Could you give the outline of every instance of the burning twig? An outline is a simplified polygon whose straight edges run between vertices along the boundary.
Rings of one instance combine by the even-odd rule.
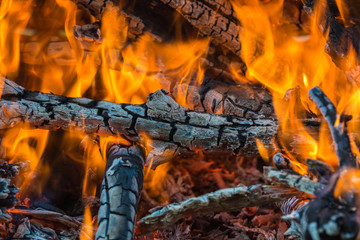
[[[140,147],[136,146],[130,147],[122,147],[118,145],[112,145],[108,151],[107,156],[107,165],[108,167],[103,180],[100,200],[101,204],[98,215],[98,230],[96,236],[96,240],[107,239],[133,239],[136,216],[139,198],[142,190],[143,180],[143,164],[144,160],[143,153]]]
[[[234,188],[223,189],[198,197],[190,198],[180,203],[176,203],[170,204],[160,209],[156,209],[149,215],[141,219],[138,224],[139,230],[144,233],[164,228],[177,222],[179,219],[191,216],[207,215],[219,212],[230,211],[238,211],[245,207],[269,205],[282,200],[283,200],[299,194],[294,191],[277,187],[262,185],[256,185],[251,187],[241,186]]]

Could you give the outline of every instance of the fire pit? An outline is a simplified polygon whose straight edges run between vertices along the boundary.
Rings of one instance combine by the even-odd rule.
[[[0,108],[0,234],[3,239],[309,239],[356,239],[359,231],[358,212],[359,171],[358,162],[360,140],[359,127],[359,4],[354,1],[336,0],[301,1],[297,0],[154,0],[148,1],[66,0],[32,1],[5,0],[0,5],[0,71],[1,95]]]

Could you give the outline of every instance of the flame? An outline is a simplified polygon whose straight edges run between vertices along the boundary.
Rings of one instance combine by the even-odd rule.
[[[348,25],[349,19],[349,11],[346,5],[343,0],[335,0],[337,6],[340,14],[340,20],[346,25]]]
[[[326,122],[321,126],[320,133],[316,136],[308,130],[301,120],[306,118],[306,111],[319,113],[318,109],[308,98],[307,94],[309,89],[315,86],[320,86],[337,107],[339,112],[349,112],[350,107],[356,104],[346,97],[357,92],[357,87],[348,82],[345,75],[333,62],[330,56],[326,54],[324,50],[326,45],[327,35],[320,30],[325,9],[324,7],[325,1],[318,1],[314,8],[309,31],[290,31],[283,22],[282,17],[283,1],[256,1],[234,0],[231,2],[241,24],[239,36],[242,44],[241,55],[247,66],[247,78],[255,79],[265,85],[272,92],[275,111],[280,123],[280,143],[295,166],[299,167],[301,172],[307,172],[303,161],[308,157],[322,160],[332,166],[336,166],[337,162],[333,147],[329,149],[332,145]],[[348,70],[357,65],[355,51],[350,51],[343,64]],[[336,1],[342,10],[342,16],[346,17],[347,13],[343,5]],[[294,142],[294,134],[298,140]],[[236,68],[231,70],[236,73]],[[238,81],[244,81],[242,77]],[[352,97],[357,98],[357,94]],[[352,124],[351,129],[355,129]]]
[[[20,55],[20,37],[26,26],[30,18],[32,11],[32,1],[26,1],[7,0],[1,1],[0,12],[0,30],[1,28],[0,43],[1,52],[0,61],[0,75],[7,75],[12,77],[16,76],[19,67]],[[18,13],[21,11],[21,14]]]
[[[32,170],[24,175],[25,179],[17,184],[22,192],[28,190],[29,185],[34,184],[30,182],[33,180],[34,175],[38,174],[39,170],[42,174],[42,180],[45,181],[49,175],[49,169],[45,166],[41,166],[39,165],[41,157],[44,152],[46,145],[48,137],[48,131],[42,130],[26,130],[27,126],[17,126],[17,127],[7,130],[3,138],[2,143],[2,147],[4,147],[7,157],[11,159],[12,162],[21,161],[29,162],[29,166]],[[35,191],[40,195],[42,191],[41,185],[36,185],[36,184],[32,187],[36,187]],[[33,171],[36,169],[37,171]]]
[[[81,228],[80,235],[80,240],[88,240],[93,239],[93,235],[92,218],[91,213],[89,205],[86,205],[84,213],[83,222],[83,224]]]
[[[260,154],[260,155],[265,162],[268,163],[270,162],[269,153],[267,149],[262,142],[258,139],[256,139],[256,143],[258,150]]]
[[[360,169],[355,169],[349,168],[342,171],[341,171],[340,175],[336,184],[334,195],[335,197],[339,197],[346,193],[350,192],[355,193],[360,197],[359,193],[360,185]]]

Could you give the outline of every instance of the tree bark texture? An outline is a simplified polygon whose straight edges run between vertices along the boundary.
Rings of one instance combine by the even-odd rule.
[[[139,198],[142,190],[143,180],[143,172],[144,154],[142,150],[139,146],[125,147],[117,145],[112,145],[107,152],[107,169],[105,173],[102,185],[100,201],[101,205],[98,214],[98,228],[96,236],[96,240],[129,240],[133,239]]]
[[[140,105],[118,104],[105,101],[100,101],[83,98],[69,98],[64,96],[27,91],[8,79],[3,79],[4,83],[2,98],[0,102],[0,129],[12,127],[20,123],[26,123],[29,127],[53,130],[59,129],[81,131],[88,134],[111,135],[118,135],[132,142],[139,142],[145,138],[150,139],[153,150],[148,153],[146,162],[154,167],[181,154],[193,155],[199,150],[209,153],[245,155],[253,156],[257,152],[256,139],[260,139],[265,146],[270,146],[271,140],[276,134],[278,127],[277,121],[271,118],[263,119],[242,118],[234,116],[228,116],[191,111],[177,104],[172,98],[162,91],[158,91],[148,96],[147,103]]]

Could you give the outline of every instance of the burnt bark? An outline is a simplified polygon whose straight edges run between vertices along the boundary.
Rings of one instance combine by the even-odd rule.
[[[53,130],[59,129],[81,131],[88,134],[111,135],[121,136],[131,142],[139,142],[145,138],[151,139],[150,149],[152,148],[147,157],[147,163],[154,167],[181,154],[190,155],[196,154],[197,149],[206,153],[246,155],[254,156],[257,151],[256,139],[261,139],[264,145],[271,147],[271,140],[276,134],[278,126],[277,121],[272,118],[257,119],[228,116],[192,111],[177,104],[172,98],[162,91],[158,91],[148,96],[148,101],[141,105],[117,104],[105,101],[99,101],[83,98],[69,98],[64,96],[27,91],[8,79],[3,79],[4,83],[0,114],[1,120],[0,125],[1,129],[9,128],[21,123],[26,123],[29,127]]]
[[[188,22],[198,29],[201,34],[205,36],[210,36],[215,43],[221,45],[225,47],[240,57],[241,44],[239,38],[239,24],[235,21],[225,16],[215,9],[212,8],[210,4],[205,4],[201,1],[189,0],[184,1],[168,0],[160,0],[164,3],[167,4],[178,11]],[[228,5],[224,6],[219,8],[232,15],[234,13],[229,11],[230,7]],[[215,4],[215,2],[211,1],[204,1],[208,3],[212,2],[212,5],[215,6],[220,3]]]
[[[143,180],[143,174],[144,154],[142,150],[139,146],[126,147],[117,145],[112,145],[107,152],[107,168],[102,185],[100,200],[101,204],[98,215],[98,228],[96,236],[97,240],[105,239],[108,240],[112,239],[116,240],[133,239],[134,235],[134,230],[139,198],[142,190]]]

